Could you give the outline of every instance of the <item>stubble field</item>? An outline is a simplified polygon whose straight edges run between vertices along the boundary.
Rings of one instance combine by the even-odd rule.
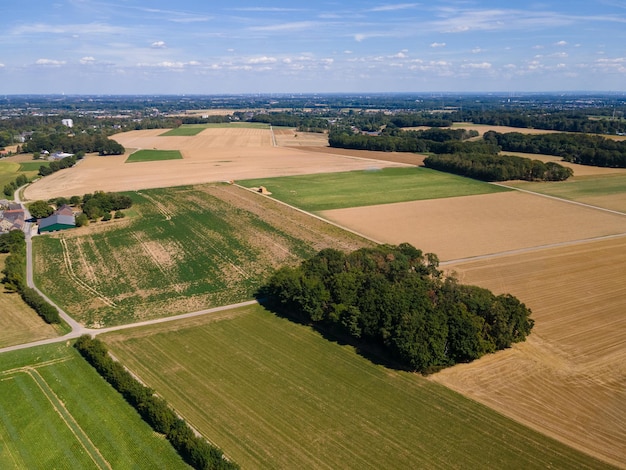
[[[30,200],[45,199],[60,196],[82,195],[96,190],[109,191],[122,191],[265,177],[367,169],[373,165],[372,160],[357,157],[315,152],[285,147],[274,147],[272,133],[269,129],[240,127],[234,128],[206,128],[196,136],[162,136],[164,129],[132,131],[111,137],[127,149],[126,155],[101,157],[89,155],[75,167],[54,173],[28,187],[25,192],[25,197]],[[152,162],[137,162],[132,165],[124,165],[128,155],[137,149],[166,150],[178,149],[184,159]],[[381,161],[374,164],[380,167],[403,166],[399,163]]]
[[[497,293],[511,293],[521,299],[532,309],[535,327],[527,341],[469,364],[458,365],[434,375],[432,379],[538,430],[621,467],[626,467],[626,314],[626,236],[597,241],[519,255],[447,265],[446,269],[456,272],[461,282],[475,284],[492,290]]]

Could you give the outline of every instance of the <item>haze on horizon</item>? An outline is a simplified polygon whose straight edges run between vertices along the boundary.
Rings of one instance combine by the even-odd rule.
[[[310,2],[277,0],[260,3],[247,0],[219,4],[199,1],[167,2],[163,1],[25,0],[18,7],[7,2],[0,8],[5,23],[0,40],[0,90],[5,94],[189,94],[268,93],[473,92],[626,91],[626,0],[578,1],[510,2],[454,0],[430,3],[398,3],[379,1]]]

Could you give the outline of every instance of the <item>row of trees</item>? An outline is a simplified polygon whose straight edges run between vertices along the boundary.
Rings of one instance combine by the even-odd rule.
[[[13,197],[15,191],[20,187],[27,183],[28,183],[28,179],[24,174],[19,174],[16,179],[8,183],[4,186],[3,191],[4,195],[9,198]]]
[[[42,319],[48,323],[53,324],[62,323],[58,310],[46,301],[33,289],[27,286],[25,279],[26,269],[26,253],[25,236],[23,232],[19,230],[14,230],[4,234],[0,234],[0,252],[9,254],[5,261],[5,267],[3,271],[4,277],[2,281],[6,290],[16,292],[20,294],[25,303],[35,310]]]
[[[486,289],[458,284],[453,278],[444,276],[438,268],[438,258],[432,254],[426,254],[407,243],[397,246],[383,245],[375,248],[363,249],[347,254],[331,249],[323,250],[297,267],[284,267],[275,272],[259,293],[275,310],[304,322],[313,324],[369,349],[380,349],[403,367],[425,373],[429,373],[458,362],[467,362],[493,351],[509,347],[512,343],[524,340],[533,326],[529,309],[512,295],[495,295]]]
[[[462,129],[434,129],[415,131],[405,131],[395,128],[386,129],[378,135],[374,136],[356,133],[349,128],[341,127],[334,127],[329,134],[329,143],[330,147],[377,151],[452,153],[464,148],[473,148],[476,152],[476,148],[486,146],[481,142],[463,142],[479,134],[475,131],[469,131]],[[495,148],[490,148],[485,150],[494,152]]]
[[[78,154],[65,157],[57,161],[53,161],[49,162],[49,165],[41,165],[38,172],[39,176],[47,176],[55,172],[68,168],[73,167],[76,163],[78,159],[83,158],[84,154],[82,152]]]
[[[480,154],[454,154],[452,155],[433,155],[424,159],[424,165],[429,168],[456,174],[485,181],[525,180],[530,181],[564,181],[573,175],[573,170],[554,162],[545,163],[538,160],[515,156]]]
[[[601,134],[616,134],[620,132],[626,132],[626,122],[622,119],[612,119],[610,114],[599,119],[596,115],[602,110],[594,109],[586,111],[552,111],[542,108],[534,110],[494,110],[476,109],[456,112],[449,117],[457,121],[472,122],[478,124],[505,126],[521,128],[530,128],[571,132]]]
[[[83,154],[96,152],[100,155],[119,155],[123,154],[125,150],[122,145],[103,134],[90,134],[86,133],[70,134],[66,132],[56,132],[48,133],[39,131],[34,133],[29,140],[24,143],[21,148],[22,152],[37,154],[45,150],[51,152],[58,151],[76,154],[82,152]]]
[[[539,154],[547,154],[561,157],[566,161],[587,165],[606,167],[626,168],[626,141],[617,141],[600,136],[593,135],[558,133],[553,134],[531,135],[514,132],[510,133],[498,133],[490,130],[483,136],[484,140],[499,146],[503,150]]]
[[[236,464],[225,459],[221,450],[195,434],[183,419],[179,418],[163,399],[155,395],[154,391],[138,382],[120,363],[113,360],[109,354],[104,343],[87,335],[83,335],[76,340],[75,347],[80,353],[100,374],[108,382],[137,410],[145,421],[157,432],[163,434],[187,464],[196,469],[218,469],[225,470],[240,468]]]

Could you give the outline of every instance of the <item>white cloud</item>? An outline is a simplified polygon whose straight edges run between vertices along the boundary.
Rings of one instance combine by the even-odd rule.
[[[432,48],[442,48],[446,46],[446,43],[444,42],[442,43],[434,42],[430,44],[431,49]]]
[[[262,57],[251,58],[246,61],[250,64],[263,64],[276,63],[277,59],[273,57],[268,57],[264,56]]]
[[[554,44],[557,46],[566,46],[568,43],[566,41],[562,40],[557,42]]]
[[[357,42],[361,42],[367,38],[368,37],[364,34],[356,34],[355,33],[354,38]]]
[[[482,49],[480,47],[476,47],[471,50],[471,51],[473,54],[477,54],[481,52],[482,52]]]
[[[43,59],[38,59],[35,63],[37,65],[53,67],[59,67],[67,63],[65,62],[67,61],[63,61],[41,58]]]
[[[252,27],[249,29],[253,31],[270,32],[290,32],[311,29],[317,25],[317,23],[309,21],[302,21],[298,22],[294,22],[282,23],[273,25]]]
[[[167,47],[165,42],[160,40],[158,41],[156,41],[151,44],[151,47],[157,49],[162,49]]]
[[[90,56],[86,56],[86,57],[81,58],[79,62],[84,65],[90,65],[94,63],[95,63],[95,58]]]
[[[490,69],[492,68],[492,64],[488,62],[483,62],[481,63],[472,63],[464,64],[463,63],[462,68],[476,69]]]
[[[419,3],[404,3],[402,4],[398,4],[384,5],[377,7],[372,8],[366,11],[375,12],[394,11],[414,8],[420,5]]]

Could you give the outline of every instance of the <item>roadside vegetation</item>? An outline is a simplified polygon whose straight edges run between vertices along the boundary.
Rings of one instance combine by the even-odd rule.
[[[195,469],[203,470],[208,469],[219,470],[237,469],[239,466],[225,459],[221,450],[201,437],[196,436],[188,424],[173,411],[163,399],[155,395],[154,391],[138,382],[121,364],[110,357],[104,343],[85,334],[76,340],[75,347],[82,355],[108,383],[112,385],[157,433],[164,435],[169,442],[184,460]]]

